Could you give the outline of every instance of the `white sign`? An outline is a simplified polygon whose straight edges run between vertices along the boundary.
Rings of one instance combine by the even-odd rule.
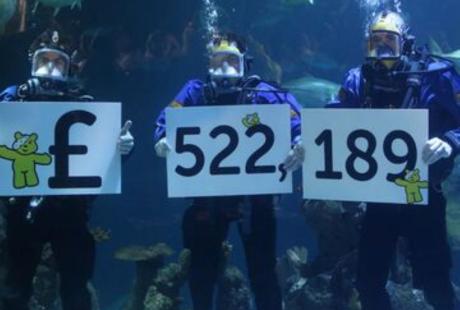
[[[121,193],[121,172],[120,157],[116,146],[121,124],[121,103],[70,102],[1,102],[0,107],[0,196],[49,195],[106,194]]]
[[[306,148],[306,158],[303,168],[303,186],[304,198],[311,199],[369,202],[412,204],[428,204],[428,167],[421,159],[422,149],[428,138],[428,110],[315,109],[303,109],[302,114],[303,141]]]
[[[226,196],[233,195],[248,195],[282,193],[292,193],[292,174],[287,174],[281,166],[290,149],[290,109],[288,105],[240,105],[238,106],[168,108],[166,112],[167,138],[173,150],[168,156],[167,164],[168,180],[168,197]]]

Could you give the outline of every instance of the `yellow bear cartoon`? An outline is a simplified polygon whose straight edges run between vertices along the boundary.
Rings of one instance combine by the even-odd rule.
[[[415,169],[414,171],[410,171],[406,170],[406,174],[404,179],[398,177],[395,181],[395,184],[405,188],[406,195],[407,199],[407,203],[410,204],[418,203],[423,201],[423,197],[421,193],[421,188],[428,188],[429,185],[427,181],[420,181],[420,173],[419,169]]]
[[[0,158],[12,161],[12,167],[14,176],[13,181],[14,188],[19,189],[27,187],[33,187],[39,185],[39,179],[36,170],[36,165],[50,165],[52,161],[52,157],[47,153],[41,153],[43,154],[36,153],[38,149],[37,141],[38,135],[34,133],[28,135],[16,132],[14,136],[15,140],[11,149],[4,145],[0,145]]]
[[[260,119],[258,114],[257,112],[252,114],[247,114],[242,120],[242,124],[247,128],[249,128],[260,124]]]

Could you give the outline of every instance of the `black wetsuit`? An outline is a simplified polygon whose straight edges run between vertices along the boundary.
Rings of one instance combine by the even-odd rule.
[[[88,228],[88,212],[94,196],[50,196],[44,198],[40,205],[33,211],[33,221],[26,219],[30,208],[31,197],[3,198],[2,202],[7,206],[7,234],[8,268],[6,278],[6,290],[2,297],[4,309],[13,310],[26,310],[32,293],[32,284],[36,269],[40,261],[43,247],[45,243],[50,243],[55,259],[60,279],[60,294],[63,310],[91,310],[91,300],[87,285],[93,273],[95,258],[95,244],[94,239]],[[16,87],[11,87],[0,94],[0,101],[11,101],[20,100],[16,96]],[[67,101],[66,99],[47,98],[48,101]],[[68,101],[76,101],[80,98],[68,98]],[[88,101],[89,96],[83,96],[83,101]],[[32,97],[23,101],[35,101]]]
[[[391,310],[390,299],[385,287],[395,252],[397,240],[400,236],[407,238],[413,275],[414,287],[423,290],[427,301],[437,310],[454,310],[455,298],[449,272],[452,266],[450,247],[447,240],[446,221],[446,201],[443,194],[441,184],[452,170],[455,158],[460,150],[460,106],[456,105],[451,73],[430,72],[423,76],[419,99],[411,109],[427,109],[429,113],[429,139],[437,137],[449,143],[454,151],[450,158],[440,160],[429,167],[430,182],[428,206],[420,206],[377,203],[368,203],[361,231],[360,238],[357,278],[357,283],[363,310]],[[406,92],[405,79],[391,80],[388,89],[375,87],[371,84],[367,86],[360,67],[348,72],[340,93],[340,102],[331,104],[330,107],[343,108],[402,108]]]
[[[214,289],[222,270],[221,266],[224,261],[222,246],[227,237],[228,230],[232,221],[239,220],[243,216],[242,205],[245,201],[244,197],[219,197],[215,198],[201,198],[195,199],[184,215],[182,227],[184,247],[190,249],[192,253],[192,258],[190,274],[190,287],[193,298],[194,310],[205,310],[212,309]],[[239,228],[240,235],[244,246],[247,266],[251,287],[254,293],[257,309],[276,310],[281,310],[281,295],[275,271],[276,265],[276,221],[274,213],[274,198],[271,194],[266,196],[254,196],[248,197],[249,211]]]
[[[240,234],[243,242],[251,288],[255,296],[255,302],[258,310],[282,310],[282,299],[276,273],[276,221],[274,213],[274,195],[264,196],[232,197],[198,198],[193,200],[192,206],[185,213],[182,226],[184,247],[190,249],[192,253],[190,284],[194,310],[209,310],[213,308],[214,289],[220,275],[222,260],[222,244],[226,239],[230,223],[241,218],[242,204],[246,201],[244,225],[240,225]],[[198,80],[192,80],[186,84],[173,101],[171,107],[192,106],[250,104],[291,104],[291,134],[294,138],[300,135],[300,106],[291,94],[277,94],[272,86],[258,80],[249,88],[262,90],[238,91],[227,94],[221,94],[217,97],[209,97],[206,84]],[[164,109],[157,120],[156,141],[164,137],[166,129],[165,114]]]

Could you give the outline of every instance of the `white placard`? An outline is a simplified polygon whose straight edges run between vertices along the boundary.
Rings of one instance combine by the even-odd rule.
[[[233,195],[246,195],[288,193],[292,192],[292,175],[284,172],[281,166],[290,149],[290,109],[288,105],[240,105],[238,106],[168,108],[166,112],[166,119],[167,129],[166,136],[173,150],[168,156],[167,164],[168,180],[168,197],[226,196]]]
[[[422,149],[428,138],[428,110],[396,110],[342,109],[303,109],[302,114],[303,141],[306,148],[306,160],[303,167],[303,186],[304,198],[310,199],[411,204],[428,204],[428,167],[421,159]]]
[[[52,195],[103,194],[113,194],[121,192],[121,173],[120,156],[116,146],[120,131],[121,117],[121,103],[82,102],[0,102],[0,196]]]

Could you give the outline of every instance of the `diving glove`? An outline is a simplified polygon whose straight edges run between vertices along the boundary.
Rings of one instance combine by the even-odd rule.
[[[129,131],[132,125],[132,121],[128,120],[129,121],[126,121],[121,131],[117,142],[117,146],[119,151],[121,155],[127,155],[131,152],[134,147],[134,138]]]
[[[304,148],[301,140],[299,140],[293,147],[289,152],[283,164],[286,171],[291,172],[289,171],[294,171],[300,168],[302,165],[305,158],[305,150]]]
[[[423,161],[429,165],[433,164],[443,158],[447,158],[451,156],[453,151],[452,146],[448,143],[438,138],[433,138],[428,140],[425,145],[423,149],[422,156]]]
[[[171,148],[165,136],[164,138],[160,139],[155,145],[155,150],[158,157],[166,158],[168,154],[171,150]]]

